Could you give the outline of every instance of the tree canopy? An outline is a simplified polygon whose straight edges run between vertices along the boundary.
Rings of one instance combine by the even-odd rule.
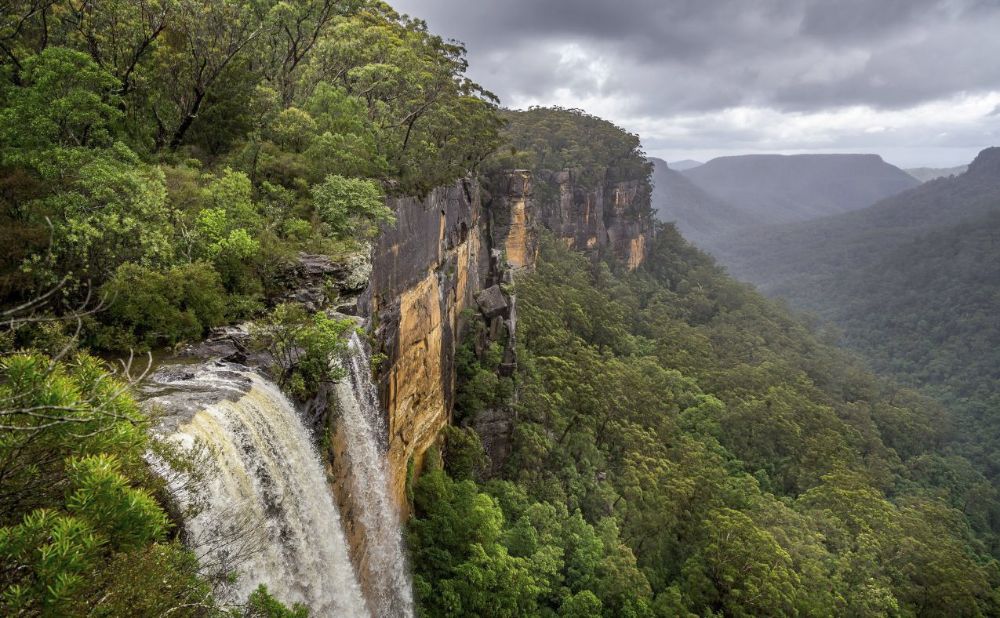
[[[496,370],[488,357],[462,369],[459,418],[469,423],[486,408],[516,410],[512,453],[495,474],[468,462],[483,457],[480,443],[452,430],[445,435],[444,468],[417,480],[411,538],[422,606],[427,616],[459,615],[467,596],[487,591],[495,601],[486,615],[519,615],[496,601],[503,594],[537,615],[573,615],[584,610],[607,616],[730,615],[989,615],[999,610],[1000,567],[989,549],[994,531],[978,517],[994,522],[999,504],[986,479],[961,458],[942,458],[939,446],[948,429],[938,403],[882,382],[778,306],[733,280],[665,225],[637,273],[619,275],[550,239],[543,242],[538,271],[517,280],[519,368],[505,401],[485,400],[467,390],[481,388],[480,371]],[[529,580],[508,591],[501,587],[462,591],[447,584],[482,543],[498,546],[485,551],[504,560],[486,565],[494,579],[521,558]],[[490,531],[468,528],[482,513]],[[959,490],[971,501],[960,504],[947,496]]]

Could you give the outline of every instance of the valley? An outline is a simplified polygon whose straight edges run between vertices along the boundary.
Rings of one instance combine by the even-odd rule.
[[[846,18],[822,3],[661,4],[581,2],[546,5],[354,0],[150,0],[94,2],[13,0],[0,3],[0,378],[0,615],[40,617],[321,618],[881,616],[899,618],[1000,616],[1000,146],[1000,83],[992,91],[987,34],[1000,13],[980,4],[931,2],[920,10],[861,1]]]

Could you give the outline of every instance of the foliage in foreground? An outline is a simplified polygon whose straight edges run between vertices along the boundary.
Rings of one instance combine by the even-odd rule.
[[[202,573],[194,553],[182,545],[162,504],[163,482],[150,471],[143,456],[151,449],[169,455],[147,436],[148,421],[128,392],[129,385],[109,374],[101,361],[82,353],[66,360],[56,360],[38,353],[15,353],[0,358],[0,488],[0,611],[3,615],[82,616],[244,616],[258,618],[304,618],[308,611],[298,606],[288,609],[261,588],[252,595],[245,607],[227,608],[216,605],[210,582]]]
[[[200,607],[211,607],[209,584],[199,577],[195,556],[167,535],[171,527],[166,514],[154,497],[159,485],[142,459],[148,445],[145,420],[123,384],[106,373],[101,362],[84,354],[64,363],[39,354],[25,353],[6,356],[0,362],[0,398],[4,428],[0,443],[0,603],[5,615],[38,614],[54,616],[156,614],[190,605],[181,615],[198,615]]]
[[[421,195],[464,176],[496,147],[500,121],[493,96],[465,77],[464,48],[429,33],[423,22],[401,16],[379,0],[256,2],[165,0],[77,3],[64,0],[14,1],[0,8],[0,240],[7,249],[0,259],[0,307],[18,304],[62,282],[58,299],[73,305],[97,290],[110,308],[89,320],[83,336],[90,347],[113,350],[156,347],[196,339],[213,326],[250,317],[279,294],[282,274],[301,251],[338,257],[354,250],[391,217],[385,195]]]

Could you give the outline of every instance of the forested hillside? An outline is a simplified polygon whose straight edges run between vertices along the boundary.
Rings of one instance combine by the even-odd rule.
[[[996,310],[1000,292],[1000,148],[982,151],[965,174],[934,180],[857,213],[792,226],[778,227],[734,239],[717,252],[734,273],[758,284],[770,294],[788,299],[794,307],[806,309],[840,326],[844,343],[863,353],[875,369],[937,397],[955,413],[959,427],[954,436],[957,451],[968,455],[995,483],[1000,473],[1000,402],[997,398],[1000,327]]]
[[[384,191],[417,195],[458,178],[495,147],[498,122],[490,95],[464,78],[463,48],[430,35],[420,21],[403,21],[385,5],[317,0],[303,3],[171,2],[106,3],[16,2],[0,24],[6,55],[0,94],[5,247],[2,268],[5,298],[29,297],[70,275],[67,291],[85,281],[94,286],[130,275],[116,270],[124,263],[177,278],[181,267],[198,272],[206,281],[205,290],[222,290],[236,298],[229,306],[248,307],[269,287],[268,269],[291,251],[309,245],[337,254],[350,216],[372,214]],[[161,342],[173,342],[179,333],[127,314],[111,337],[145,336],[144,326]],[[217,322],[220,316],[203,311],[197,322]]]
[[[772,228],[733,241],[717,252],[734,273],[760,285],[768,293],[789,299],[795,307],[808,309],[841,324],[849,342],[875,360],[877,366],[915,384],[942,387],[956,397],[983,396],[994,390],[996,375],[988,348],[999,330],[992,309],[1000,281],[997,276],[997,216],[1000,211],[1000,148],[983,150],[964,175],[937,179],[859,212],[798,225]]]
[[[589,114],[581,110],[537,107],[524,111],[504,110],[502,116],[506,122],[501,133],[503,147],[486,162],[485,170],[498,170],[522,168],[538,172],[554,172],[566,169],[578,169],[583,183],[594,183],[608,175],[617,178],[639,177],[647,179],[653,167],[642,153],[639,136],[627,132],[608,121]],[[556,196],[545,194],[539,198],[546,203],[554,200]]]
[[[971,456],[995,482],[1000,481],[1000,393],[1000,321],[996,309],[1000,300],[1000,202],[996,212],[953,227],[933,231],[877,257],[874,263],[846,277],[841,277],[830,291],[837,299],[822,313],[841,326],[845,344],[863,353],[877,370],[910,385],[922,387],[961,414],[956,438],[960,451]]]
[[[662,226],[642,268],[628,275],[613,263],[591,260],[550,239],[543,242],[537,272],[518,280],[518,370],[511,378],[499,373],[499,349],[476,354],[476,336],[469,338],[460,373],[455,429],[447,430],[442,451],[412,489],[416,515],[409,529],[418,597],[425,615],[675,616],[680,615],[987,615],[1000,611],[997,529],[1000,507],[995,487],[966,460],[941,449],[953,432],[947,411],[931,400],[879,380],[787,312],[726,275],[711,259],[684,241],[672,226]],[[511,453],[501,461],[488,461],[473,426],[478,418],[508,408],[515,417]],[[535,131],[536,144],[556,150],[570,129],[563,124],[557,141]]]
[[[880,382],[774,305],[730,279],[668,227],[661,230],[643,273],[621,276],[551,242],[544,243],[538,272],[517,283],[520,313],[520,369],[510,382],[495,377],[497,358],[465,366],[457,416],[465,419],[509,403],[517,412],[513,451],[498,473],[490,476],[478,438],[468,430],[448,431],[440,470],[427,473],[414,486],[416,516],[410,530],[417,589],[426,615],[457,615],[670,616],[719,612],[726,615],[987,615],[999,611],[996,527],[1000,510],[995,488],[963,459],[939,451],[951,431],[945,411],[929,400]]]

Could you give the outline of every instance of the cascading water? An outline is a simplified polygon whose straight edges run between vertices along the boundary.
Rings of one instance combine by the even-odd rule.
[[[168,438],[206,464],[199,493],[201,509],[186,521],[187,538],[204,567],[222,573],[235,569],[240,575],[236,582],[219,590],[225,601],[243,602],[257,586],[264,583],[275,597],[289,604],[297,602],[307,605],[314,616],[365,616],[369,614],[352,567],[337,508],[328,489],[327,480],[308,433],[293,406],[275,385],[242,366],[219,363],[200,367],[182,377],[159,382],[172,391],[150,400],[170,411],[198,410],[191,417],[177,421]],[[164,470],[170,489],[186,509],[199,499],[188,490],[190,475]],[[199,404],[196,393],[214,398],[208,405]]]
[[[348,352],[343,363],[348,376],[339,382],[336,390],[339,407],[341,430],[350,464],[354,502],[359,505],[359,522],[365,531],[368,579],[370,583],[373,611],[380,617],[408,617],[413,615],[412,590],[405,557],[398,510],[390,495],[383,440],[387,433],[376,390],[371,378],[371,363],[367,348],[356,333],[349,339]]]

